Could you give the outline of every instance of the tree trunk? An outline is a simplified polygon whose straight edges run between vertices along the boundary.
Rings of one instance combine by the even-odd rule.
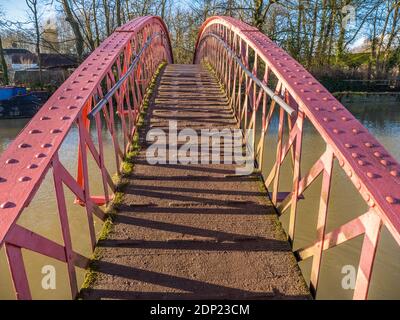
[[[64,10],[66,16],[66,20],[70,25],[74,34],[75,38],[76,50],[79,60],[83,59],[82,58],[83,53],[84,43],[81,31],[78,23],[75,19],[72,12],[69,2],[69,0],[62,0],[62,2]]]
[[[97,48],[100,44],[100,41],[99,30],[97,18],[97,9],[96,0],[93,0],[92,4],[93,8],[93,20],[95,31],[95,36],[96,46]]]
[[[3,73],[3,81],[5,85],[7,85],[9,84],[8,69],[7,64],[5,60],[3,49],[2,40],[0,35],[0,60]]]
[[[116,10],[116,15],[117,25],[118,27],[122,25],[121,12],[121,0],[115,0]]]
[[[260,30],[262,30],[263,25],[262,12],[263,4],[263,0],[254,0],[253,19],[253,26]]]
[[[313,13],[313,17],[312,24],[313,22],[312,29],[312,33],[310,41],[310,45],[307,60],[307,67],[310,68],[312,64],[312,60],[314,52],[315,42],[317,26],[318,6],[319,1],[315,1],[314,9]]]
[[[111,33],[110,16],[110,11],[108,6],[108,2],[107,0],[103,0],[103,7],[104,11],[105,21],[107,35],[108,37]]]

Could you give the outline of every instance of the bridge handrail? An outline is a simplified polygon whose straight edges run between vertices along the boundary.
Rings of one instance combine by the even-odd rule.
[[[65,186],[76,196],[77,202],[86,208],[92,250],[97,242],[92,214],[104,219],[105,215],[100,206],[108,204],[112,199],[115,186],[110,174],[105,166],[101,126],[104,121],[114,147],[115,163],[119,174],[121,162],[129,150],[136,128],[136,124],[143,106],[143,98],[155,70],[162,61],[173,62],[172,51],[167,28],[161,18],[153,16],[146,16],[137,18],[118,28],[83,62],[49,99],[9,146],[0,157],[0,248],[4,245],[10,271],[17,299],[31,299],[32,297],[21,249],[27,249],[58,260],[67,264],[72,299],[77,295],[79,285],[76,278],[75,266],[85,268],[88,260],[73,250],[63,187]],[[18,218],[34,197],[51,168],[54,184],[54,197],[56,197],[64,244],[62,245],[17,224]],[[58,156],[61,145],[74,124],[77,124],[79,133],[77,177],[73,177],[63,165]],[[104,195],[95,197],[89,190],[88,155],[92,156],[101,176]],[[102,102],[102,118],[99,112],[92,114],[97,132],[97,147],[89,131],[91,121],[87,117],[95,103],[106,95],[106,103]],[[129,64],[135,57],[137,52],[144,52],[136,62],[135,72],[127,74]],[[118,140],[115,116],[119,117],[122,129],[123,143]],[[156,34],[163,34],[162,37],[151,38]],[[151,43],[146,42],[150,36]],[[114,86],[119,81],[119,87]],[[112,90],[112,95],[106,93]]]
[[[160,37],[166,37],[165,33],[157,32],[150,36],[144,45],[136,55],[134,59],[126,72],[104,96],[93,108],[88,114],[88,118],[94,120],[96,114],[101,111],[103,107],[107,104],[109,100],[115,93],[125,82],[135,69],[137,66],[142,56],[145,51],[150,45],[155,38]]]
[[[207,37],[212,37],[218,40],[225,48],[229,54],[236,62],[252,81],[253,81],[261,88],[266,92],[271,99],[278,103],[278,105],[282,107],[290,116],[294,115],[296,111],[291,107],[277,94],[273,90],[268,87],[266,83],[258,79],[242,62],[240,56],[236,55],[229,47],[222,38],[217,35],[212,33],[208,33],[202,37],[201,42],[206,41]],[[202,42],[198,45],[201,46]]]
[[[285,114],[280,111],[275,163],[265,180],[266,188],[273,186],[272,201],[282,213],[290,208],[290,217],[288,235],[290,242],[294,240],[297,205],[301,195],[316,179],[319,175],[323,175],[316,242],[295,252],[299,260],[313,257],[310,285],[311,291],[315,296],[318,284],[322,252],[359,235],[365,234],[354,293],[354,299],[365,299],[367,295],[381,226],[385,225],[395,240],[400,246],[400,165],[390,154],[346,108],[338,101],[302,66],[257,29],[231,17],[215,16],[206,20],[200,28],[195,51],[194,62],[207,61],[214,68],[225,87],[232,106],[243,129],[256,129],[256,112],[262,105],[263,113],[260,143],[254,149],[257,162],[262,167],[264,152],[264,142],[275,105],[276,100],[271,102],[268,114],[266,108],[267,98],[257,91],[255,78],[260,71],[261,61],[265,64],[263,83],[267,83],[273,77],[277,79],[275,94],[280,95],[296,112],[295,116],[288,117],[289,135],[285,144],[283,132]],[[335,157],[369,207],[369,211],[329,233],[325,232],[333,163]],[[303,125],[305,117],[309,120],[326,143],[326,150],[306,175],[300,173]],[[293,175],[292,191],[283,199],[278,199],[280,170],[282,164],[288,152],[292,151]],[[224,48],[228,48],[242,59],[240,65]],[[252,77],[242,70],[242,65],[251,70]],[[216,36],[224,41],[223,46]]]

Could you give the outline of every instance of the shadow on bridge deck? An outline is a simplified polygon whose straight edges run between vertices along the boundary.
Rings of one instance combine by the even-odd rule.
[[[273,208],[260,188],[257,176],[230,176],[236,172],[233,164],[195,164],[185,165],[179,164],[151,165],[146,162],[146,142],[142,141],[142,149],[136,161],[133,175],[128,178],[129,182],[123,204],[120,208],[113,229],[108,239],[99,243],[101,258],[96,263],[98,278],[92,287],[83,291],[83,297],[87,299],[111,298],[116,299],[258,299],[309,299],[309,292]],[[168,120],[177,120],[178,128],[191,128],[197,131],[206,128],[235,128],[236,122],[214,78],[198,65],[169,65],[162,74],[154,100],[149,108],[144,128],[168,128]]]

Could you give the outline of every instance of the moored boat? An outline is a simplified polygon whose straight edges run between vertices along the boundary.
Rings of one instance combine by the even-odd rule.
[[[48,92],[44,91],[34,91],[28,92],[25,87],[11,86],[6,86],[4,87],[0,87],[0,119],[5,119],[28,118],[33,117],[41,107],[45,103],[49,96]]]

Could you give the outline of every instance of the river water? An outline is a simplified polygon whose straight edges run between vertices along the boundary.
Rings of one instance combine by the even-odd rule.
[[[394,157],[400,161],[400,103],[392,99],[366,99],[351,98],[344,102],[351,112],[369,129]],[[318,294],[318,299],[351,299],[354,290],[343,287],[344,270],[357,269],[363,237],[359,237],[339,246],[324,252]],[[34,299],[71,299],[65,264],[38,254],[23,250],[24,259]],[[383,228],[376,259],[369,297],[373,299],[400,299],[400,249],[387,230]],[[28,208],[24,212],[18,223],[55,241],[62,244],[62,239],[54,195],[51,171]],[[367,207],[338,165],[335,164],[331,199],[329,208],[327,232],[367,211]],[[300,201],[296,232],[295,249],[302,247],[314,241],[316,232],[316,223],[321,184],[320,177],[304,194],[304,200]],[[84,209],[74,203],[74,196],[65,188],[68,207],[68,214],[74,250],[88,257],[90,250],[88,226]],[[310,125],[306,123],[303,146],[302,172],[307,172],[311,165],[317,160],[324,150],[323,141]],[[61,161],[70,172],[75,176],[78,138],[77,128],[72,128],[63,145],[60,154]],[[9,145],[29,120],[0,120],[0,153]],[[3,248],[0,251],[0,299],[13,299],[14,295]],[[105,127],[102,128],[106,158],[106,165],[110,173],[116,172],[112,143]],[[57,275],[55,289],[43,289],[42,283],[45,273],[43,266],[54,266]],[[100,175],[95,168],[94,161],[90,161],[91,194],[102,194]],[[277,116],[271,123],[271,138],[267,139],[267,145],[274,146],[270,149],[266,148],[267,158],[275,159],[274,150],[276,144]],[[305,278],[309,279],[311,260],[299,263]],[[283,170],[281,187],[289,186],[291,177],[284,174],[290,170]],[[78,282],[83,283],[84,271],[77,268]],[[287,215],[283,215],[281,221],[286,228],[288,220]],[[271,167],[272,161],[266,161],[264,171]],[[96,229],[99,233],[101,223],[96,218]],[[289,169],[289,161],[285,161],[285,168]],[[92,134],[95,140],[96,133],[93,127]]]

